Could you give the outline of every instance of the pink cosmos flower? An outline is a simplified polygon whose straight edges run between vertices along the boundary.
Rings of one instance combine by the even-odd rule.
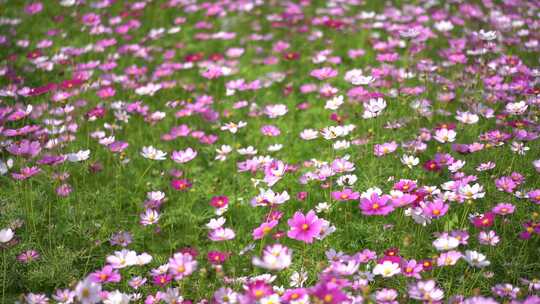
[[[316,285],[313,289],[312,295],[318,298],[322,303],[327,304],[336,304],[345,302],[347,299],[347,295],[341,291],[341,289],[336,284],[332,284],[324,282],[320,282],[320,283]]]
[[[314,238],[318,237],[322,229],[323,221],[317,217],[314,211],[311,210],[305,215],[298,211],[294,214],[292,218],[287,221],[291,229],[287,233],[287,237],[307,243],[313,243]]]
[[[513,213],[515,209],[515,206],[509,203],[500,203],[493,207],[492,212],[499,215],[508,215]]]
[[[361,195],[357,192],[355,192],[349,188],[346,188],[341,191],[336,191],[332,192],[332,198],[338,201],[355,200],[357,200],[360,196]]]
[[[9,152],[14,155],[18,156],[22,156],[32,158],[36,157],[39,154],[41,150],[41,146],[39,142],[37,141],[30,141],[26,139],[25,139],[18,143],[12,143],[5,149]]]
[[[287,165],[283,162],[279,160],[273,160],[265,166],[264,171],[265,175],[264,180],[268,185],[270,187],[272,186],[280,180],[284,175],[286,171],[287,167]]]
[[[530,201],[536,204],[540,204],[540,189],[536,189],[527,193],[527,197],[528,197]]]
[[[30,263],[30,262],[38,260],[40,258],[40,254],[35,250],[27,250],[21,253],[17,256],[17,260],[22,263]]]
[[[421,263],[417,263],[417,261],[413,259],[408,261],[403,261],[401,267],[401,273],[406,276],[409,277],[413,277],[417,279],[421,279],[420,273],[423,269],[423,267]]]
[[[364,215],[386,215],[392,212],[395,209],[391,203],[391,196],[385,195],[380,196],[376,193],[372,193],[370,198],[362,198],[360,201],[359,207]]]
[[[338,71],[333,69],[329,67],[322,67],[324,68],[316,69],[311,71],[310,75],[320,80],[323,80],[335,77],[338,75]]]
[[[215,241],[223,241],[230,240],[235,238],[235,233],[232,229],[228,228],[220,227],[209,232],[208,236],[210,240]]]
[[[91,280],[96,283],[105,283],[120,282],[121,278],[121,277],[120,273],[111,266],[109,264],[102,268],[102,269],[91,274],[90,277]]]
[[[43,4],[40,2],[34,2],[27,5],[24,10],[27,14],[32,15],[36,14],[42,11],[43,9]]]
[[[278,224],[278,220],[273,220],[271,221],[262,223],[260,226],[253,230],[252,235],[254,240],[258,240],[263,238]]]
[[[194,159],[197,155],[197,151],[193,150],[193,149],[189,147],[185,150],[173,151],[171,155],[171,159],[177,163],[186,163]]]
[[[511,177],[504,176],[500,178],[495,180],[495,184],[497,188],[499,191],[503,191],[508,193],[512,193],[518,185],[516,183]]]
[[[392,142],[380,144],[376,144],[374,147],[374,155],[380,157],[393,152],[397,149],[398,145],[395,141],[392,141]]]
[[[173,276],[175,280],[180,280],[187,276],[188,276],[196,270],[198,263],[193,257],[193,256],[188,253],[176,253],[169,259],[168,268],[169,273]]]
[[[27,167],[21,168],[19,173],[14,172],[13,174],[12,172],[12,177],[16,180],[24,180],[29,178],[41,172],[41,169],[37,167],[33,166],[34,167]]]
[[[416,202],[417,197],[416,195],[405,193],[401,193],[401,195],[396,197],[392,197],[392,203],[396,208],[406,206],[412,204],[415,200]]]
[[[423,211],[424,215],[425,215],[432,218],[438,218],[444,216],[447,212],[449,208],[450,207],[446,204],[445,204],[443,200],[436,199],[435,201],[431,202],[427,202],[425,206],[423,207]]]
[[[417,185],[415,181],[406,179],[401,179],[394,185],[393,189],[398,190],[404,192],[413,192],[417,187]]]

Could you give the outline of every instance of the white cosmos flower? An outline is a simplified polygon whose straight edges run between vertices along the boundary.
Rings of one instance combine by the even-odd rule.
[[[121,292],[117,290],[111,292],[109,292],[106,299],[102,302],[105,304],[128,304],[130,301],[130,296]]]
[[[446,235],[438,238],[434,241],[433,242],[433,246],[439,251],[446,251],[454,249],[458,247],[460,242],[457,238],[450,236]]]
[[[244,127],[248,124],[246,123],[247,122],[241,121],[237,123],[231,122],[224,124],[221,128],[222,131],[228,131],[232,133],[233,134],[237,133],[239,129]]]
[[[227,155],[231,152],[232,152],[232,147],[228,145],[223,145],[219,148],[215,150],[218,154],[215,159],[220,161],[224,161],[227,159]]]
[[[338,109],[344,102],[343,94],[338,96],[334,97],[326,102],[325,107],[325,109],[334,110],[334,111]]]
[[[318,137],[318,131],[317,131],[313,129],[305,129],[300,133],[300,137],[305,140],[310,140],[314,139]]]
[[[456,138],[457,133],[453,130],[452,129],[440,128],[442,129],[437,129],[433,138],[439,142],[442,143],[450,142],[454,142]]]
[[[380,263],[376,265],[372,271],[374,275],[380,275],[383,277],[391,277],[401,272],[399,263],[394,263],[390,261],[384,261],[382,264]]]
[[[224,217],[220,217],[216,219],[211,219],[209,223],[206,224],[206,227],[213,230],[221,227],[225,224],[226,220]]]
[[[319,213],[328,211],[330,209],[330,205],[326,202],[322,202],[318,204],[317,204],[315,208],[316,212]]]
[[[481,29],[478,33],[480,39],[485,41],[489,41],[493,40],[497,38],[497,32],[495,31],[488,31]]]
[[[350,142],[346,140],[340,140],[342,141],[337,141],[333,144],[333,148],[336,150],[340,150],[349,148],[350,146]]]
[[[465,161],[461,160],[456,160],[456,161],[452,163],[452,164],[448,166],[449,171],[454,172],[454,173],[460,170],[466,163]]]
[[[284,104],[275,104],[271,105],[267,105],[264,110],[264,113],[270,118],[276,118],[285,115],[288,111],[287,106]]]
[[[124,268],[130,266],[136,265],[137,263],[137,258],[138,256],[136,252],[131,250],[126,249],[122,249],[124,250],[114,252],[114,255],[111,255],[106,258],[107,263],[111,265],[113,268],[118,269]]]
[[[282,144],[272,144],[274,145],[270,145],[267,150],[270,152],[273,152],[281,150],[283,146]]]
[[[434,25],[434,26],[438,31],[442,32],[446,32],[451,31],[454,27],[452,23],[452,22],[444,20],[437,22]]]
[[[408,155],[404,154],[401,158],[401,163],[412,169],[412,167],[418,165],[419,163],[419,158],[412,155]]]
[[[6,243],[12,240],[14,236],[14,233],[11,228],[0,229],[0,243]]]
[[[478,122],[479,120],[479,116],[475,114],[468,112],[469,111],[463,112],[457,111],[456,120],[457,120],[465,124],[474,124]]]
[[[458,191],[459,193],[464,199],[469,200],[474,200],[479,198],[483,198],[485,196],[485,192],[483,192],[483,187],[477,183],[473,185],[472,186],[468,184],[464,186],[461,186]]]
[[[101,285],[92,281],[90,277],[87,277],[86,279],[78,283],[75,289],[75,294],[78,301],[82,304],[92,304],[97,303],[101,301],[100,294],[101,296]]]
[[[387,106],[387,104],[385,100],[379,97],[380,98],[374,98],[370,99],[367,103],[364,103],[364,110],[363,117],[364,119],[373,118],[379,116],[382,112]]]
[[[0,161],[0,175],[5,175],[8,171],[13,165],[13,159],[10,158],[5,162],[1,160]]]
[[[308,277],[308,273],[305,271],[301,269],[300,271],[295,271],[291,274],[290,279],[290,287],[303,287],[304,283],[307,281]]]
[[[166,158],[167,153],[157,149],[152,146],[146,146],[142,148],[141,155],[142,156],[145,158],[153,160],[165,160]]]
[[[139,95],[146,95],[153,96],[156,92],[162,88],[161,84],[160,84],[149,83],[145,86],[140,87],[135,90],[135,93]]]
[[[252,146],[249,146],[245,148],[241,148],[237,150],[240,155],[253,155],[257,154],[258,151]]]
[[[474,267],[481,268],[485,267],[490,265],[490,261],[488,261],[485,255],[476,251],[470,250],[466,250],[465,254],[466,255],[462,258],[465,259],[469,265]]]
[[[522,100],[522,101],[517,102],[509,103],[505,106],[506,111],[510,114],[516,115],[520,115],[524,113],[527,110],[528,106],[526,102]]]
[[[88,159],[90,155],[90,150],[80,150],[80,151],[73,153],[71,153],[67,154],[67,160],[71,162],[80,162]]]
[[[351,186],[355,184],[357,180],[358,179],[356,175],[352,174],[348,174],[346,175],[340,176],[336,182],[339,186]]]

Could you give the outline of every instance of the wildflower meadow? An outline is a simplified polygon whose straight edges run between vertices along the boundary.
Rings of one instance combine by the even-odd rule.
[[[149,304],[356,304],[367,303],[540,304],[540,2],[536,0],[107,0],[0,0],[0,303]]]

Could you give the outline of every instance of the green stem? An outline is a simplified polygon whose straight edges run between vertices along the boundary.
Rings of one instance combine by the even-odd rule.
[[[3,271],[2,290],[2,303],[6,303],[5,300],[5,295],[6,285],[7,279],[6,281],[7,268],[6,253],[6,249],[4,249],[2,250],[3,256]]]

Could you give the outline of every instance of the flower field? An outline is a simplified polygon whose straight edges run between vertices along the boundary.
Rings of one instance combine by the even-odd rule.
[[[0,273],[1,303],[290,304],[389,303],[540,303],[540,2],[521,0],[384,1],[368,0],[125,0],[0,0]]]

